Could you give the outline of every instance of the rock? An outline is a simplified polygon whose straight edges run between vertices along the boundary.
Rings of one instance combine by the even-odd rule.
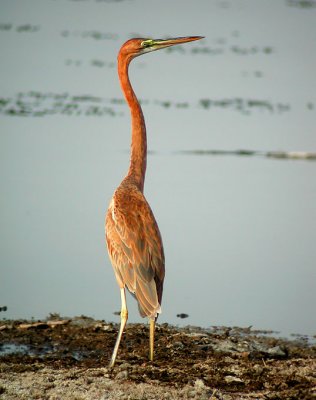
[[[65,319],[61,320],[51,320],[47,321],[47,325],[53,328],[56,326],[65,325],[70,323],[70,320],[68,319]]]
[[[176,350],[182,350],[184,348],[184,344],[182,342],[178,341],[177,343],[176,341],[173,345],[173,348]]]
[[[209,336],[209,335],[205,333],[195,332],[191,332],[189,333],[185,333],[185,335],[191,338],[208,338]]]
[[[194,398],[196,395],[196,391],[192,389],[193,390],[189,390],[187,393],[188,398]]]
[[[207,385],[206,387],[202,379],[196,379],[195,383],[194,384],[194,388],[199,392],[200,392],[207,389]]]
[[[230,340],[221,340],[223,341],[218,341],[220,342],[210,344],[210,345],[215,352],[231,353],[239,351],[237,349],[237,345]]]
[[[25,330],[32,329],[30,328],[41,329],[47,329],[49,327],[47,323],[43,322],[37,322],[33,323],[20,324],[17,329]]]
[[[244,381],[241,379],[237,377],[229,375],[228,375],[224,377],[225,382],[227,383],[231,383],[244,384]]]
[[[123,371],[118,372],[115,378],[115,379],[120,380],[126,380],[128,377],[128,372],[127,370],[123,370]]]
[[[253,370],[255,374],[260,375],[264,372],[264,367],[263,367],[260,365],[256,364],[253,366]]]
[[[0,326],[0,331],[2,331],[8,329],[8,325],[4,325]]]
[[[271,347],[269,344],[265,343],[261,343],[257,341],[253,341],[253,342],[248,344],[250,355],[255,357],[258,356],[264,356],[267,358],[286,358],[288,354],[287,350],[285,348],[281,348],[279,345]]]
[[[287,351],[282,349],[280,346],[274,346],[276,347],[269,348],[267,351],[268,355],[272,356],[270,357],[282,358],[286,358],[287,356]]]
[[[118,368],[120,371],[127,370],[132,368],[132,365],[129,363],[122,363]]]

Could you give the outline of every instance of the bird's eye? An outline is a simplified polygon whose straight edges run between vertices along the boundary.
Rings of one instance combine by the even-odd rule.
[[[154,40],[150,39],[149,39],[147,40],[146,40],[142,42],[141,43],[141,47],[145,47],[144,48],[152,46],[154,44]]]

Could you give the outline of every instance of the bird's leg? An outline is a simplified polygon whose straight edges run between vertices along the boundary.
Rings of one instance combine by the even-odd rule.
[[[111,368],[114,366],[116,359],[121,339],[123,332],[125,328],[128,317],[128,311],[126,301],[125,290],[126,289],[122,288],[120,289],[121,295],[121,315],[120,313],[121,318],[120,327],[116,341],[109,366]]]
[[[153,361],[154,355],[154,342],[155,324],[155,319],[150,319],[150,341],[149,346],[150,344],[149,353],[149,360],[152,361]]]

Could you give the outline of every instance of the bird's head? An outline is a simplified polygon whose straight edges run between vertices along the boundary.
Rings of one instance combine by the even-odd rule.
[[[158,39],[138,38],[134,38],[129,40],[123,44],[120,50],[119,55],[123,56],[131,60],[136,57],[149,52],[159,50],[168,47],[188,42],[199,40],[203,38],[202,36],[191,36],[187,37],[182,37],[167,39]]]

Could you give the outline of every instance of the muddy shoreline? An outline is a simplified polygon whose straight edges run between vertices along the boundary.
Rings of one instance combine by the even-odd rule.
[[[220,399],[224,400],[245,399],[300,399],[305,400],[316,399],[316,346],[303,338],[292,340],[276,338],[261,332],[249,329],[224,327],[209,329],[194,327],[177,328],[166,324],[158,325],[156,330],[155,359],[151,364],[147,359],[148,347],[148,326],[144,324],[128,324],[120,349],[116,366],[112,369],[107,368],[117,333],[118,325],[85,317],[66,319],[52,315],[46,321],[0,321],[0,398],[4,400],[19,399],[201,399]]]

